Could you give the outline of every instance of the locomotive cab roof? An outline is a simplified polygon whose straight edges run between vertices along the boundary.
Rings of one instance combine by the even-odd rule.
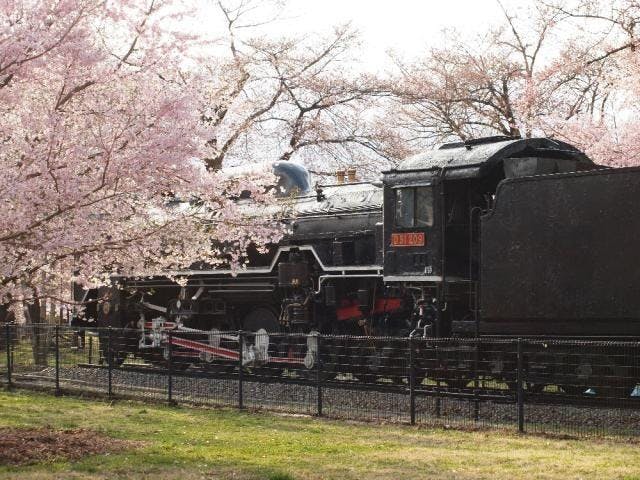
[[[429,172],[438,176],[442,170],[446,178],[469,178],[485,176],[489,171],[502,164],[507,178],[581,170],[587,170],[595,167],[592,161],[582,152],[570,144],[550,138],[519,138],[499,136],[476,139],[463,142],[447,143],[434,150],[411,156],[400,162],[396,168],[384,173],[387,180],[397,177],[404,177],[406,173]]]

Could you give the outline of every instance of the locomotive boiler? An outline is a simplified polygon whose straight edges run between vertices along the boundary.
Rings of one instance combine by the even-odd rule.
[[[281,363],[295,361],[311,369],[315,360],[314,334],[381,336],[468,337],[485,335],[590,338],[634,337],[640,335],[640,295],[636,294],[640,273],[632,261],[640,231],[637,199],[640,195],[640,168],[611,169],[594,164],[585,154],[567,143],[547,138],[492,137],[442,145],[439,149],[409,157],[382,175],[382,182],[347,182],[311,188],[308,175],[302,166],[282,161],[273,164],[292,212],[285,220],[289,233],[265,255],[251,254],[249,267],[238,272],[201,267],[179,272],[187,281],[180,286],[165,276],[118,278],[116,288],[83,292],[83,298],[100,300],[86,311],[102,326],[135,328],[140,336],[133,353],[161,351],[165,332],[172,330],[177,347],[193,352],[194,359],[214,361],[236,360],[238,353],[228,346],[235,338],[220,332],[239,331],[254,332],[243,358],[255,365],[277,359]],[[291,346],[278,346],[274,334],[285,332],[306,335],[308,340],[292,350]],[[180,341],[180,332],[202,332],[201,341]],[[465,379],[450,377],[450,384],[465,383]]]

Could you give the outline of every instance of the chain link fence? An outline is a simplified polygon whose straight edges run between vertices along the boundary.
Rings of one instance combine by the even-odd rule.
[[[10,388],[47,388],[57,392],[91,394],[98,396],[270,410],[364,421],[395,422],[461,428],[501,428],[524,432],[540,432],[582,435],[640,435],[640,342],[586,341],[490,338],[442,339],[340,336],[207,331],[159,327],[151,330],[106,329],[43,325],[5,325],[0,328],[0,381]]]

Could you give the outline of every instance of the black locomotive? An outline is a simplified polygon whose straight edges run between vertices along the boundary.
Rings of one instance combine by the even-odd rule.
[[[135,353],[159,351],[165,340],[161,332],[173,331],[175,345],[209,361],[231,361],[238,357],[228,345],[234,338],[218,332],[243,330],[267,335],[282,332],[387,336],[464,337],[489,335],[606,338],[640,336],[640,270],[633,264],[640,235],[640,168],[611,169],[596,165],[583,153],[565,142],[544,138],[492,137],[444,145],[436,150],[408,158],[384,174],[380,183],[350,181],[311,188],[307,174],[301,166],[283,162],[273,165],[286,194],[296,193],[290,217],[286,218],[290,233],[266,255],[251,255],[250,266],[234,275],[232,271],[200,267],[179,273],[188,279],[183,287],[163,276],[118,279],[118,288],[84,292],[84,297],[100,300],[86,311],[102,326],[133,327],[141,333]],[[278,349],[254,336],[255,348],[246,357],[256,364],[278,358]],[[313,341],[301,346],[298,358],[312,366]],[[180,340],[180,332],[203,332],[202,341]]]

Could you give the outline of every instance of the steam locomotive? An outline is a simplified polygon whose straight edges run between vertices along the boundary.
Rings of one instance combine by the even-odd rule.
[[[99,326],[136,328],[141,338],[129,350],[137,353],[161,352],[166,346],[166,331],[171,331],[174,346],[194,355],[194,361],[224,362],[238,359],[238,346],[231,348],[234,338],[221,332],[241,331],[256,333],[243,348],[243,361],[257,365],[278,359],[284,365],[288,360],[312,368],[315,356],[313,335],[322,334],[440,338],[455,337],[502,336],[593,338],[625,338],[640,336],[640,269],[633,264],[640,235],[640,168],[607,168],[594,164],[583,152],[564,142],[546,138],[489,137],[442,145],[439,149],[409,157],[382,175],[382,182],[357,182],[352,174],[335,184],[312,187],[304,167],[288,162],[276,162],[273,167],[286,198],[295,195],[290,216],[285,219],[289,233],[266,254],[251,253],[249,267],[238,272],[199,266],[179,273],[188,279],[180,286],[164,275],[118,279],[114,288],[78,292],[78,300],[99,300],[88,305],[86,315],[96,317]],[[293,353],[278,351],[274,334],[296,332],[309,339]],[[202,332],[200,337],[181,338],[181,332]],[[451,385],[461,379],[450,377]]]

